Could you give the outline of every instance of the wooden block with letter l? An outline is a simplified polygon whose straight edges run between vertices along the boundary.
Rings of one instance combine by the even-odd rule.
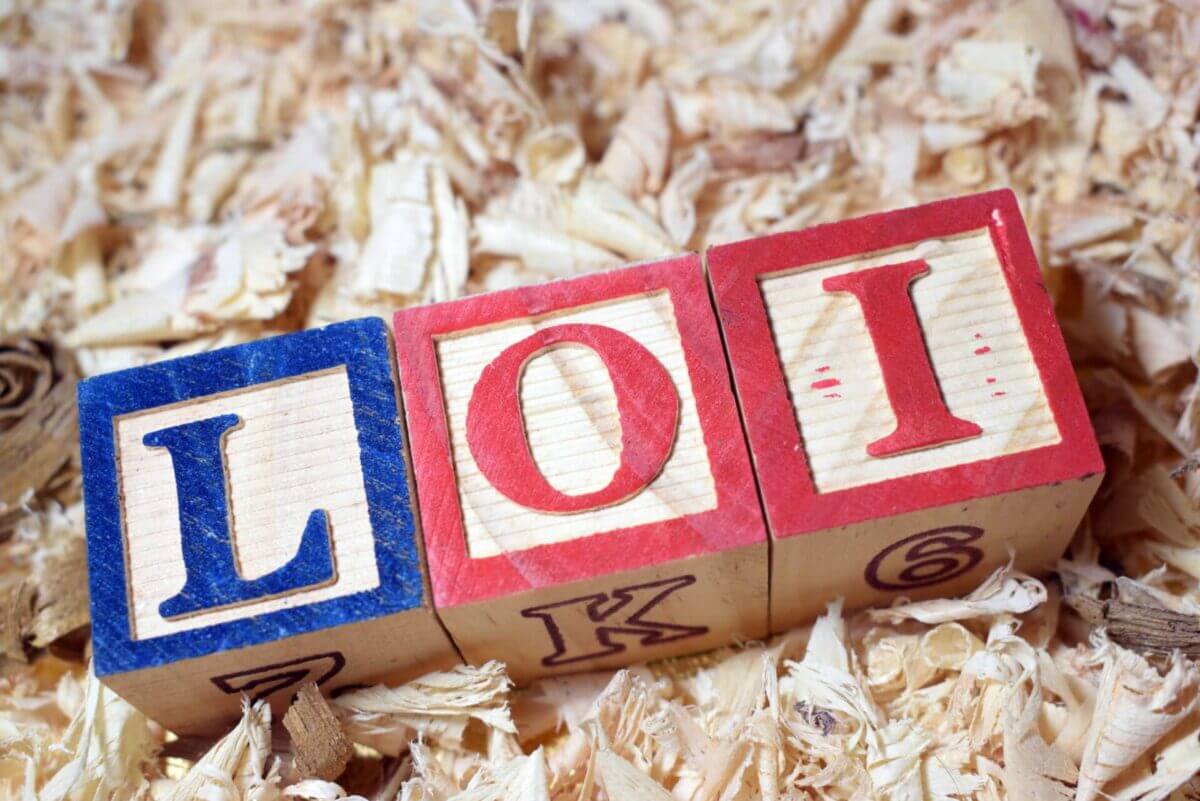
[[[766,533],[715,319],[699,257],[691,255],[604,273],[401,311],[395,317],[398,356],[431,580],[439,615],[467,660],[503,659],[518,682],[538,675],[594,669],[710,648],[766,633],[768,571]]]
[[[1034,572],[1050,567],[1062,553],[1103,476],[1102,459],[1013,193],[998,191],[713,248],[707,253],[711,280],[772,538],[772,630],[779,631],[813,617],[838,594],[857,606],[966,590],[1014,553],[1018,567]]]
[[[399,679],[456,664],[460,659],[434,614],[424,575],[411,497],[388,328],[380,319],[364,319],[103,375],[81,383],[79,397],[95,670],[101,681],[169,728],[205,732],[239,712],[241,694],[271,700],[279,713],[302,684],[314,680],[327,692],[372,679]]]

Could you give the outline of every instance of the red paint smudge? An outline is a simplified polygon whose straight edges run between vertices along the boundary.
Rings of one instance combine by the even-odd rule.
[[[829,378],[816,381],[811,384],[811,388],[815,390],[831,388],[840,385],[840,381],[835,378]]]
[[[828,365],[823,365],[815,369],[817,373],[823,373],[828,371],[832,368]]]
[[[977,355],[984,355],[992,351],[989,346],[984,346],[979,348],[975,349],[974,353]]]
[[[986,383],[989,384],[993,384],[998,380],[994,377],[990,377],[990,376],[986,378]]]
[[[982,338],[982,334],[978,332],[974,334],[974,339],[978,340]]]
[[[843,397],[838,393],[830,393],[823,395],[823,397],[833,399],[839,399]]]
[[[1006,393],[1005,391],[997,391],[992,393],[993,397],[1001,397],[1007,394]]]

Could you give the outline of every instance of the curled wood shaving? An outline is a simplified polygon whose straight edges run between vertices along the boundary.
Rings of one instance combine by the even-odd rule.
[[[75,401],[77,370],[70,352],[43,340],[21,336],[0,338],[0,538],[8,535],[30,501],[53,481],[62,484],[64,471],[78,471],[73,463],[78,446]]]
[[[1195,665],[1176,655],[1163,675],[1138,655],[1113,644],[1101,643],[1095,658],[1102,660],[1104,667],[1099,686],[1088,746],[1082,757],[1077,795],[1078,801],[1091,801],[1099,796],[1105,785],[1132,765],[1195,710],[1200,692],[1200,674]]]
[[[612,139],[598,167],[598,172],[605,176],[626,195],[637,197],[648,192],[657,194],[662,188],[669,157],[671,127],[667,112],[666,94],[659,83],[652,81],[643,86],[614,131]]]
[[[1005,763],[998,776],[1011,796],[1022,798],[1061,799],[1065,801],[1074,797],[1074,789],[1079,773],[1075,762],[1059,748],[1045,740],[1038,727],[1038,717],[1044,708],[1044,699],[1040,687],[1033,682],[1030,691],[1020,684],[1010,689],[1001,720]]]
[[[399,752],[417,732],[434,742],[453,747],[462,743],[469,721],[476,720],[491,728],[510,733],[516,732],[508,706],[508,694],[511,684],[501,663],[489,662],[480,667],[462,666],[451,671],[429,674],[413,682],[394,688],[379,686],[345,693],[333,701],[348,734],[357,741],[368,743],[385,752]]]
[[[449,797],[449,801],[504,801],[517,798],[530,801],[549,801],[549,796],[544,757],[541,749],[537,749],[529,756],[519,755],[497,766],[486,766],[477,773],[463,790]]]
[[[270,758],[271,710],[262,700],[253,704],[245,701],[241,721],[218,742],[176,782],[164,796],[169,801],[189,801],[196,798],[211,798],[223,801],[268,801],[278,793],[277,761]]]
[[[900,604],[886,609],[872,611],[872,617],[894,623],[907,619],[912,619],[931,625],[977,617],[1006,614],[1018,614],[1030,611],[1047,599],[1046,589],[1039,580],[1013,570],[1010,566],[997,569],[972,593],[961,599],[938,599],[921,602]]]
[[[39,786],[37,801],[58,801],[95,798],[130,799],[139,797],[148,787],[143,770],[153,753],[154,742],[147,718],[102,685],[89,670],[83,690],[82,703],[63,734],[60,747],[50,754],[39,754],[35,749],[27,758],[25,776]],[[55,765],[44,784],[35,781],[37,774]],[[38,764],[43,758],[50,764]]]

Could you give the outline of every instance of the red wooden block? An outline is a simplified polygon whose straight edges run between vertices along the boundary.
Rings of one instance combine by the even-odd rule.
[[[998,191],[712,248],[706,256],[772,538],[772,630],[781,630],[811,617],[837,594],[856,605],[963,590],[1015,552],[1018,566],[1034,571],[1047,567],[1060,555],[1102,478],[1102,460],[1015,198],[1010,191]]]
[[[620,664],[723,645],[735,638],[758,638],[766,631],[768,574],[766,534],[715,318],[698,256],[686,257],[398,312],[395,317],[397,351],[434,599],[444,623],[468,660],[504,659],[515,678]]]

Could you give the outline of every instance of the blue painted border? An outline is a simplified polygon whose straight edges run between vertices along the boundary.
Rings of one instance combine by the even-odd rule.
[[[79,384],[78,393],[95,671],[100,676],[152,667],[426,606],[409,487],[388,331],[381,318],[365,318],[90,378]],[[143,640],[132,640],[126,581],[126,563],[116,458],[115,417],[342,366],[347,370],[380,581],[375,589],[298,607]]]

